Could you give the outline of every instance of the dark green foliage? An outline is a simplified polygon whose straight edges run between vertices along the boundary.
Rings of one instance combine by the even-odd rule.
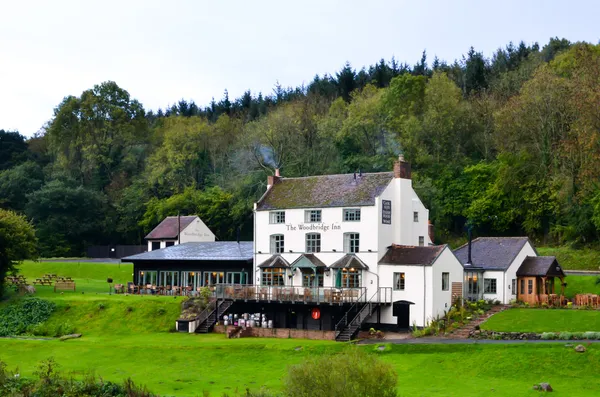
[[[0,336],[6,336],[19,335],[25,333],[29,327],[35,326],[45,321],[49,318],[55,307],[53,302],[48,301],[37,298],[25,298],[14,303],[9,304],[0,310]]]
[[[24,137],[15,131],[6,131],[0,128],[0,171],[2,171],[13,167],[26,160],[28,155],[27,150],[27,144]]]
[[[19,215],[14,212],[0,209],[0,299],[4,291],[4,284],[5,276],[10,272],[15,270],[15,266],[26,259],[36,259],[37,257],[35,230],[32,225],[28,222],[24,216]]]
[[[5,363],[0,360],[0,396],[27,397],[31,396],[40,397],[72,396],[105,397],[154,397],[144,386],[137,386],[129,377],[121,384],[99,380],[92,374],[86,375],[81,381],[62,375],[59,371],[60,366],[52,357],[40,363],[35,373],[36,379],[29,379],[22,377],[16,372],[9,371]]]
[[[291,366],[284,381],[284,395],[290,397],[392,397],[397,395],[396,385],[398,377],[396,372],[390,364],[382,362],[375,356],[357,348],[353,348],[335,355],[309,358],[304,363]]]

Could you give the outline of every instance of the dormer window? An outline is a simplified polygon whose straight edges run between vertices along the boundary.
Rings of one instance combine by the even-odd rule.
[[[285,211],[274,211],[269,213],[269,223],[274,224],[281,224],[285,223]]]
[[[305,210],[305,223],[316,223],[321,222],[321,210]]]
[[[361,219],[361,212],[360,208],[356,209],[344,209],[343,212],[343,220],[347,222],[358,221],[362,220]]]

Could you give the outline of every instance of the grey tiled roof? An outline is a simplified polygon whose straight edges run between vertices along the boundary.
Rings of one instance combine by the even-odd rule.
[[[381,264],[412,265],[432,265],[438,257],[447,246],[448,245],[428,246],[417,246],[393,245],[388,248],[386,253],[379,262]]]
[[[352,254],[347,254],[341,258],[333,263],[329,268],[336,269],[344,268],[347,269],[351,268],[362,269],[369,269],[369,267],[361,260],[356,255]]]
[[[290,266],[289,262],[286,260],[280,255],[273,255],[268,259],[263,262],[257,267],[261,268],[289,268]]]
[[[517,271],[517,276],[564,276],[564,273],[554,256],[527,256]]]
[[[177,216],[171,216],[167,217],[148,234],[144,239],[174,239],[178,237],[178,222],[180,225],[180,231],[182,231],[193,221],[198,217],[196,216],[181,216],[179,220]]]
[[[355,179],[353,174],[349,174],[314,176],[295,178],[279,178],[278,182],[273,185],[257,203],[257,210],[289,209],[296,208],[310,208],[360,206],[375,205],[375,198],[380,195],[392,180],[395,175],[391,172],[382,172],[380,173],[365,173]]]
[[[486,270],[507,270],[518,254],[529,240],[527,237],[479,237],[472,241],[472,265]],[[453,251],[456,256],[463,265],[466,265],[468,261],[468,243]]]
[[[153,261],[175,260],[188,261],[186,260],[201,261],[210,261],[214,260],[225,261],[245,261],[252,260],[253,256],[253,242],[239,242],[220,241],[216,242],[190,242],[161,249],[130,256],[121,260],[130,262],[146,260]]]

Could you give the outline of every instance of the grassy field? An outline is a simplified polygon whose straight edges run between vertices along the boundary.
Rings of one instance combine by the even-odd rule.
[[[535,332],[539,333],[546,332],[578,332],[595,331],[600,332],[600,312],[588,310],[566,309],[524,309],[517,308],[506,310],[495,315],[481,325],[481,329],[508,332]]]
[[[537,250],[539,255],[548,256],[556,256],[559,263],[564,269],[573,270],[600,270],[600,249],[589,248],[575,249],[568,247],[538,247]]]
[[[12,369],[18,367],[22,376],[32,376],[39,362],[53,356],[63,371],[77,377],[92,372],[107,380],[120,381],[128,377],[161,395],[202,396],[205,390],[213,396],[247,389],[258,390],[263,387],[278,391],[288,367],[310,356],[332,354],[353,346],[333,342],[286,339],[229,339],[217,334],[200,335],[171,332],[179,312],[180,298],[148,296],[108,295],[105,278],[110,276],[119,282],[126,282],[131,274],[131,268],[112,264],[49,264],[25,263],[21,272],[32,279],[51,272],[75,278],[83,292],[56,294],[48,287],[38,287],[39,295],[56,302],[57,309],[48,322],[49,326],[69,322],[84,337],[63,342],[55,340],[0,339],[0,358]],[[532,384],[546,381],[551,383],[557,396],[597,396],[600,392],[600,345],[590,345],[586,354],[579,354],[561,344],[546,345],[392,345],[383,352],[376,352],[373,346],[358,347],[379,355],[382,360],[392,364],[398,373],[399,396],[530,396],[539,394],[531,389]],[[566,311],[546,310],[547,315]],[[571,311],[580,315],[600,313]],[[568,324],[576,320],[564,320]]]
[[[565,291],[565,295],[569,298],[573,298],[577,294],[585,293],[600,294],[600,284],[596,284],[597,276],[590,276],[570,275],[565,278],[567,285]],[[560,292],[559,287],[557,282],[556,290]]]

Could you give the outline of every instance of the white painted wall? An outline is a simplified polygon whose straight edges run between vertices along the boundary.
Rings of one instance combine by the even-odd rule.
[[[195,220],[190,223],[187,227],[182,230],[180,235],[181,243],[192,242],[215,242],[215,235],[198,216]]]
[[[517,279],[516,274],[524,259],[528,256],[538,256],[534,248],[528,240],[526,243],[509,267],[505,273],[504,277],[505,283],[505,287],[503,291],[504,296],[501,300],[505,304],[509,304],[511,299],[516,299],[517,297],[516,291],[514,291],[514,296],[512,289],[512,280]]]
[[[382,287],[393,287],[393,272],[405,273],[405,290],[392,290],[392,301],[405,300],[414,303],[410,308],[410,325],[415,324],[422,327],[425,320],[425,299],[426,289],[424,283],[426,277],[427,267],[423,266],[395,265],[379,264],[379,274]],[[381,313],[381,322],[387,324],[397,324],[397,319],[393,314],[391,306],[388,311],[386,307]],[[369,321],[375,321],[375,318]]]
[[[431,268],[432,270],[432,289],[433,294],[432,299],[431,312],[428,318],[435,318],[439,315],[442,316],[445,310],[448,310],[452,304],[452,282],[463,282],[464,268],[460,262],[453,253],[449,247],[446,247],[442,253],[438,257]],[[442,290],[442,273],[449,272],[449,284],[447,292]]]

